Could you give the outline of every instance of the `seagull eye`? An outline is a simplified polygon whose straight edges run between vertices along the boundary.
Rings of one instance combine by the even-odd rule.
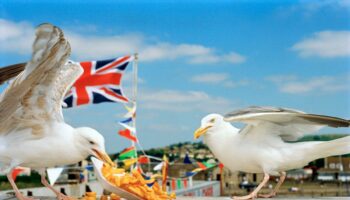
[[[211,123],[215,123],[215,118],[214,118],[209,121]]]
[[[96,144],[94,143],[96,142],[90,141],[88,142],[92,145]]]

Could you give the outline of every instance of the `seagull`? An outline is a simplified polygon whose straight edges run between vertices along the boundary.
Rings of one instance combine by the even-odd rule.
[[[335,155],[350,154],[350,136],[348,136],[330,141],[321,141],[295,142],[299,139],[307,134],[315,132],[326,126],[335,127],[350,127],[350,121],[341,118],[312,114],[308,114],[301,111],[291,109],[272,107],[260,107],[254,106],[231,112],[223,116],[216,114],[210,114],[202,119],[200,128],[195,131],[194,138],[196,139],[203,135],[203,140],[218,160],[223,163],[225,167],[232,171],[241,171],[249,173],[264,173],[264,177],[262,181],[253,192],[248,195],[240,197],[231,197],[234,199],[253,199],[257,197],[268,198],[275,196],[279,188],[285,180],[287,170],[300,168],[317,159]],[[257,193],[268,183],[270,175],[280,176],[279,181],[271,193],[265,195]],[[245,127],[241,129],[234,127],[230,122],[246,123]]]
[[[67,62],[67,59],[70,54],[70,45],[59,28],[49,24],[43,24],[37,27],[36,34],[36,38],[33,45],[33,53],[31,59],[26,65],[23,71],[11,81],[8,87],[0,96],[0,162],[2,165],[1,172],[6,173],[9,181],[15,192],[17,198],[21,200],[29,200],[30,198],[23,196],[18,189],[11,175],[15,167],[19,166],[31,168],[38,171],[41,176],[41,183],[56,193],[58,200],[64,200],[71,199],[53,188],[46,180],[45,173],[45,168],[77,163],[90,155],[95,156],[101,160],[110,163],[112,162],[109,158],[105,151],[104,140],[102,135],[94,129],[86,127],[75,128],[64,122],[61,106],[64,96],[70,87],[82,73],[82,68],[78,65],[72,62]]]

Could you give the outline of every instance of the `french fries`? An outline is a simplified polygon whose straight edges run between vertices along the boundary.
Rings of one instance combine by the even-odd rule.
[[[152,187],[148,187],[145,180],[141,174],[136,170],[135,170],[130,173],[126,173],[124,169],[116,168],[105,163],[104,164],[101,171],[106,180],[116,187],[119,187],[125,190],[138,196],[143,199],[148,200],[171,200],[176,198],[175,194],[173,193],[169,195],[163,191],[157,182],[154,183]]]

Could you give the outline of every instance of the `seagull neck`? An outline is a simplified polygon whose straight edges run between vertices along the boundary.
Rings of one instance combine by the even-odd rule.
[[[90,153],[89,154],[89,149],[86,145],[85,139],[82,137],[79,131],[74,131],[77,133],[73,134],[75,138],[73,138],[75,142],[77,151],[79,151],[82,156],[86,158],[87,157],[88,157]]]
[[[240,137],[239,136],[238,132],[240,130],[234,127],[230,124],[223,124],[219,127],[216,127],[216,129],[211,131],[204,135],[203,142],[210,146],[218,146],[218,144],[226,143],[227,142],[231,143],[237,140],[236,138]]]

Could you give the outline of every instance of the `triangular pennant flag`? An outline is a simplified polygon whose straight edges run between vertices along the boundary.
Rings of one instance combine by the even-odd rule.
[[[187,182],[187,179],[185,179],[187,178],[183,179],[183,185],[186,190],[188,184]]]
[[[126,124],[132,122],[132,118],[131,117],[126,119],[125,119],[119,122],[122,123]]]
[[[137,138],[133,135],[132,134],[130,130],[128,129],[123,129],[125,130],[121,130],[117,133],[120,133],[118,134],[132,141],[137,142]]]
[[[177,180],[173,179],[171,181],[171,188],[173,191],[176,190],[176,181]]]
[[[64,168],[60,167],[58,168],[48,168],[47,170],[47,174],[49,181],[50,184],[53,185],[54,185],[54,184],[57,180],[62,172],[63,172]]]
[[[88,165],[84,168],[89,171],[93,171],[94,167],[93,169],[93,165]]]
[[[152,187],[156,180],[152,177],[146,176],[145,177],[145,181],[148,187]]]
[[[163,166],[164,163],[162,162],[158,164],[153,168],[154,171],[158,171],[162,170]]]
[[[144,174],[144,173],[140,165],[138,165],[137,164],[136,169],[140,174]]]
[[[135,118],[136,116],[136,104],[133,104],[135,105],[131,108],[127,106],[124,107],[128,110],[128,113],[123,116],[126,118]]]
[[[12,179],[15,181],[17,177],[20,173],[24,171],[24,169],[20,167],[15,168],[12,172]]]
[[[193,176],[198,172],[186,172],[186,175],[184,176],[188,177]]]
[[[204,162],[203,164],[205,165],[206,169],[212,168],[213,167],[217,165],[216,163],[212,163]]]
[[[205,164],[201,162],[197,162],[197,164],[202,170],[206,170],[207,168]]]
[[[223,163],[219,163],[219,168],[222,169],[224,168],[224,164]]]
[[[188,153],[186,153],[183,163],[186,164],[192,164],[192,162],[189,157]]]
[[[123,160],[129,158],[135,157],[136,155],[135,147],[133,146],[130,147],[125,149],[120,153],[119,158],[121,160]]]
[[[181,179],[177,179],[177,189],[182,189],[182,183]]]
[[[142,164],[146,164],[150,162],[150,160],[147,156],[143,155],[141,155],[140,157],[139,155],[138,162],[138,163]]]
[[[197,168],[191,171],[194,173],[197,173],[203,170],[202,168]]]
[[[124,168],[128,168],[132,165],[137,162],[138,159],[136,158],[131,158],[133,159],[129,159],[123,160],[124,166]]]
[[[124,123],[119,123],[120,125],[129,130],[133,133],[136,133],[136,131],[135,127],[130,126]]]

